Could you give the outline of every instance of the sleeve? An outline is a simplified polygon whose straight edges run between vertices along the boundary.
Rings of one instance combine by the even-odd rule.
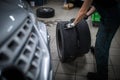
[[[92,5],[95,6],[95,1],[93,0]]]

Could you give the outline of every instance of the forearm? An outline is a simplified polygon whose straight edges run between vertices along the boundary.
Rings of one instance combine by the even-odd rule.
[[[87,11],[86,15],[89,16],[93,13],[94,13],[96,9],[95,8],[93,5],[88,12]]]
[[[89,8],[90,7],[93,0],[85,0],[77,15],[73,23],[76,24],[85,17],[86,14]]]

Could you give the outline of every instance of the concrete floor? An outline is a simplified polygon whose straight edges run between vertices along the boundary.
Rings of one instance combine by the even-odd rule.
[[[49,34],[50,34],[51,38],[50,46],[52,59],[53,67],[55,75],[55,80],[87,80],[86,76],[89,71],[96,71],[95,61],[94,57],[91,53],[91,52],[86,53],[84,56],[80,57],[79,57],[74,61],[70,63],[62,63],[59,61],[56,45],[56,22],[54,21],[64,20],[62,21],[70,20],[70,19],[75,17],[79,9],[80,8],[74,8],[70,10],[65,10],[62,8],[63,4],[63,0],[48,0],[48,3],[43,6],[46,6],[51,7],[55,9],[55,16],[52,18],[38,18],[41,20],[45,21],[45,22],[50,24],[47,26]],[[120,38],[119,36],[120,32],[120,28],[119,28],[112,42],[110,50],[109,65],[109,80],[120,80],[120,75],[119,77],[120,73]],[[91,33],[92,43],[91,45],[95,45],[96,33],[98,29],[97,27],[93,27],[91,22],[91,18],[90,17],[87,19],[87,23],[88,22]]]

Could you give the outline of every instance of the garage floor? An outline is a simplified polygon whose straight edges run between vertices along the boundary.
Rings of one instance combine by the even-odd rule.
[[[43,6],[46,6],[51,7],[55,9],[55,16],[52,18],[45,18],[47,19],[40,18],[38,19],[44,21],[47,25],[48,31],[51,37],[50,48],[51,48],[51,52],[53,67],[55,75],[55,80],[87,80],[86,76],[89,71],[95,71],[96,69],[94,56],[91,53],[91,52],[86,53],[85,55],[78,58],[74,61],[70,63],[61,63],[59,60],[57,51],[56,46],[56,21],[66,20],[70,20],[71,18],[75,17],[79,9],[80,8],[76,8],[69,10],[65,10],[62,8],[63,4],[63,0],[51,0],[50,2],[50,0],[47,2],[49,3]],[[109,68],[109,80],[120,80],[120,61],[119,63],[120,59],[120,35],[119,37],[120,32],[120,28],[119,28],[112,42],[110,50]],[[96,33],[98,29],[97,27],[93,27],[91,22],[91,18],[90,17],[87,19],[87,23],[88,22],[91,33],[92,42],[92,46],[93,44],[94,46]]]

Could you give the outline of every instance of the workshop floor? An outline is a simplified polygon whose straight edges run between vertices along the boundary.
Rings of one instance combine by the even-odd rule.
[[[94,57],[91,53],[91,52],[86,53],[84,56],[80,57],[79,57],[74,61],[70,63],[61,63],[59,60],[56,45],[56,25],[55,21],[64,20],[62,21],[70,20],[70,19],[75,17],[79,9],[80,8],[74,8],[70,10],[65,10],[61,7],[63,7],[63,0],[48,0],[48,2],[45,6],[51,7],[55,9],[55,16],[52,18],[38,18],[41,20],[46,21],[44,22],[48,23],[48,31],[50,35],[51,39],[50,45],[51,51],[52,60],[54,72],[55,74],[55,80],[87,80],[86,76],[88,72],[93,71],[93,72],[96,71],[96,66]],[[119,37],[120,32],[120,28],[119,28],[112,42],[110,50],[109,65],[109,80],[120,80],[120,35]],[[95,43],[96,33],[98,29],[97,27],[93,27],[91,22],[91,18],[89,17],[87,20],[91,33],[92,43],[93,47]]]

